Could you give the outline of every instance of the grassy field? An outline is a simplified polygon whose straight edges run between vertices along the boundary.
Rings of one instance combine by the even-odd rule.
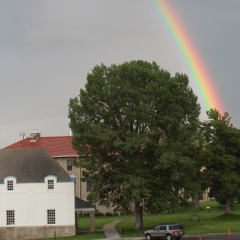
[[[196,207],[176,213],[163,214],[157,215],[144,215],[143,219],[144,223],[144,229],[151,229],[156,225],[163,222],[174,222],[182,224],[185,230],[185,235],[198,235],[212,233],[227,233],[229,228],[232,233],[236,232],[240,232],[240,206],[236,204],[235,210],[229,215],[224,215],[224,207],[215,202],[209,202],[207,203],[202,203],[202,211],[198,211]],[[61,240],[72,239],[70,240],[83,239],[89,240],[96,239],[101,239],[105,238],[101,228],[106,224],[113,221],[121,219],[123,221],[119,224],[116,227],[120,234],[124,228],[124,235],[121,237],[138,237],[142,236],[143,232],[133,230],[134,218],[131,214],[127,216],[96,217],[96,229],[99,230],[95,233],[82,233],[74,237],[70,238],[56,238]],[[78,221],[80,229],[89,230],[89,217],[80,217]],[[210,212],[207,211],[206,207],[210,207]],[[196,221],[192,216],[197,216]]]
[[[176,213],[165,214],[159,215],[145,215],[143,220],[144,222],[144,229],[152,229],[156,225],[163,222],[174,222],[182,224],[185,230],[185,235],[197,235],[213,233],[227,233],[229,228],[231,232],[240,232],[240,206],[236,206],[236,210],[229,215],[224,215],[224,207],[219,205],[215,202],[211,202],[207,203],[202,203],[202,211],[198,211],[197,208],[194,208]],[[133,218],[127,220],[117,225],[118,232],[121,232],[121,228],[125,228],[125,237],[141,236],[141,233],[134,231],[132,227],[134,220]],[[211,207],[209,213],[206,208],[207,206]]]

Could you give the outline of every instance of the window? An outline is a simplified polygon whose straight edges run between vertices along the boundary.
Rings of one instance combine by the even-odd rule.
[[[87,192],[92,192],[92,182],[91,181],[87,181],[86,184],[87,184],[86,188],[87,186]]]
[[[53,188],[54,190],[54,180],[48,180],[48,189],[52,190]]]
[[[160,230],[166,231],[167,227],[168,226],[160,226]]]
[[[55,224],[56,220],[55,222],[55,210],[47,210],[47,224]]]
[[[45,185],[46,189],[53,191],[56,187],[55,185],[57,182],[57,177],[53,175],[49,175],[45,177],[44,180],[46,187]]]
[[[159,225],[155,227],[154,230],[158,230],[159,231],[160,230],[160,226]]]
[[[7,181],[7,190],[9,191],[13,191],[13,181]]]
[[[73,161],[71,160],[67,160],[67,171],[72,171],[72,167]]]
[[[14,225],[15,223],[15,211],[13,210],[7,210],[6,213],[6,221],[7,225]]]

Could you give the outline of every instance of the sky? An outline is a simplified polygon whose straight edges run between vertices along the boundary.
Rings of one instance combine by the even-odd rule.
[[[86,77],[96,65],[104,64],[108,66],[134,60],[154,61],[162,68],[167,70],[173,75],[177,72],[184,73],[189,76],[189,84],[197,95],[202,108],[201,120],[207,120],[205,106],[201,104],[201,94],[194,81],[190,76],[190,72],[162,20],[159,13],[151,0],[17,0],[0,0],[0,80],[1,84],[0,89],[0,149],[23,139],[23,132],[27,138],[35,128],[43,136],[64,136],[69,135],[68,105],[70,99],[79,95],[80,89],[86,85]],[[232,117],[232,122],[235,127],[240,128],[240,114],[239,110],[240,94],[238,94],[240,87],[239,75],[240,67],[240,0],[167,0],[169,6],[173,9],[182,25],[196,48],[210,75],[212,83],[221,103],[222,109]]]

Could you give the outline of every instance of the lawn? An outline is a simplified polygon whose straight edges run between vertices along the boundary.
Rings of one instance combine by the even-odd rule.
[[[198,235],[212,233],[227,233],[229,228],[232,233],[236,232],[240,232],[240,206],[236,204],[235,210],[229,215],[224,215],[224,207],[215,202],[208,202],[206,203],[202,203],[202,211],[198,211],[196,207],[175,213],[162,214],[154,215],[144,215],[143,219],[144,223],[144,229],[151,229],[156,225],[162,222],[174,222],[182,224],[185,230],[185,235]],[[95,233],[82,233],[74,237],[70,238],[56,238],[61,240],[72,239],[72,240],[79,239],[84,239],[88,240],[97,239],[105,239],[104,234],[102,231],[102,227],[106,224],[113,221],[120,219],[124,221],[117,225],[116,227],[120,234],[124,228],[124,235],[121,237],[139,237],[143,235],[143,231],[137,231],[133,230],[134,218],[131,214],[126,216],[118,216],[96,217],[96,229],[99,230]],[[78,219],[80,229],[89,230],[89,217],[83,216]],[[193,215],[197,216],[197,221],[192,218]],[[206,207],[210,207],[210,212],[207,211]]]
[[[236,210],[229,215],[224,215],[224,207],[215,202],[209,202],[207,203],[202,203],[202,211],[198,211],[194,206],[194,208],[176,213],[163,214],[159,215],[144,215],[143,222],[144,220],[144,229],[151,229],[156,225],[163,222],[174,222],[182,224],[185,230],[185,235],[198,235],[212,233],[227,233],[229,228],[231,232],[240,232],[240,206],[236,206]],[[129,219],[121,223],[116,226],[119,232],[121,232],[121,229],[124,228],[125,236],[126,237],[141,236],[142,232],[134,231],[132,227],[134,222],[134,218]],[[210,206],[210,211],[208,212],[206,208],[208,206]],[[194,220],[193,215],[197,216],[197,220]]]

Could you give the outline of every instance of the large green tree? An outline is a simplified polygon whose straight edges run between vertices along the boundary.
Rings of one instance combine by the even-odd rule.
[[[82,157],[78,164],[86,170],[84,175],[86,180],[92,181],[93,190],[89,197],[93,201],[98,200],[101,204],[114,206],[124,209],[134,205],[135,221],[135,229],[142,229],[142,205],[147,210],[157,212],[161,210],[170,210],[179,205],[186,203],[186,199],[190,196],[196,185],[192,180],[193,171],[195,164],[191,157],[191,152],[194,145],[194,138],[198,123],[200,108],[195,95],[189,85],[188,77],[184,74],[177,73],[173,76],[168,72],[160,68],[155,62],[151,63],[144,61],[132,61],[117,65],[112,65],[108,67],[102,64],[93,68],[92,72],[88,74],[85,89],[80,89],[80,96],[70,100],[69,107],[70,128],[73,134],[73,145]]]
[[[234,127],[230,122],[231,118],[230,118],[228,113],[224,113],[222,116],[216,109],[212,109],[207,112],[209,120],[202,123],[202,129],[203,135],[205,139],[205,144],[202,158],[204,166],[204,174],[208,177],[209,181],[209,185],[211,188],[211,194],[221,203],[226,203],[225,213],[229,214],[231,209],[230,208],[231,204],[235,199],[240,197],[240,131]]]

